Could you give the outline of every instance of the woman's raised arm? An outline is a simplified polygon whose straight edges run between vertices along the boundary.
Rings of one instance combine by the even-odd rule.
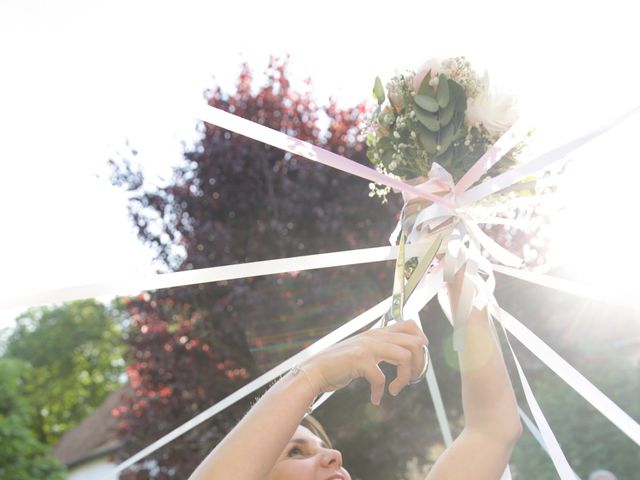
[[[506,468],[514,446],[522,431],[515,396],[502,355],[499,343],[489,319],[486,309],[481,312],[474,308],[468,320],[464,350],[458,354],[461,372],[463,409],[465,418],[465,427],[460,435],[438,460],[427,477],[427,480],[455,479],[498,480]],[[453,310],[458,302],[464,268],[460,268],[455,284],[449,288],[451,306]]]

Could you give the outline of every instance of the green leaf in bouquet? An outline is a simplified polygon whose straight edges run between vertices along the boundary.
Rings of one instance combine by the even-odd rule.
[[[385,98],[385,94],[383,85],[381,80],[380,77],[376,77],[374,84],[373,91],[373,95],[376,100],[377,100],[379,105],[380,105],[384,102]]]
[[[440,123],[435,115],[434,115],[419,108],[415,110],[417,120],[429,130],[433,132],[436,132],[440,130]]]
[[[427,175],[429,170],[429,163],[425,155],[416,157],[414,162],[415,168],[411,173],[410,177],[414,177],[422,175]]]
[[[392,142],[390,138],[385,136],[386,137],[381,137],[378,142],[378,148],[381,150],[392,150],[393,146]]]
[[[439,138],[440,152],[443,153],[449,148],[455,139],[455,135],[456,131],[455,127],[453,123],[450,123],[444,127],[440,132]]]
[[[463,128],[464,125],[464,117],[465,119],[464,111],[459,111],[457,108],[452,121],[451,124],[455,125],[454,126],[455,131],[458,132],[466,129]]]
[[[392,142],[389,138],[382,138],[378,143],[378,154],[383,164],[387,167],[393,160],[393,156],[394,150]]]
[[[418,141],[429,155],[435,155],[437,152],[437,138],[435,133],[431,132],[424,127],[418,124],[417,128],[417,132]]]
[[[391,150],[386,150],[381,154],[381,159],[384,165],[386,166],[390,165],[393,161],[393,153],[395,153]]]
[[[411,164],[415,162],[415,149],[405,149],[402,154],[402,156],[404,160],[407,164]]]
[[[452,95],[450,101],[446,107],[439,112],[439,121],[442,126],[449,124],[451,121],[455,112],[456,103],[457,105],[456,97]]]
[[[456,111],[460,111],[465,112],[467,108],[467,99],[466,95],[462,86],[453,80],[449,79],[447,83],[448,83],[450,92],[455,97],[456,101]]]
[[[416,105],[423,109],[433,113],[437,112],[439,108],[438,102],[433,98],[429,96],[423,95],[417,95],[413,98]]]
[[[451,168],[447,168],[453,159],[453,148],[449,148],[436,158],[436,161],[444,167],[448,169],[448,170]]]
[[[440,74],[439,77],[438,87],[436,97],[439,107],[442,108],[446,107],[449,103],[450,99],[449,85],[448,84],[447,78],[444,74]]]
[[[430,97],[434,99],[436,98],[436,92],[430,84],[431,78],[431,72],[428,72],[423,79],[418,89],[417,94],[418,95],[426,96]]]

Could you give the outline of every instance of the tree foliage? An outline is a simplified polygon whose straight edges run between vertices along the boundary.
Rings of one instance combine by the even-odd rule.
[[[65,478],[64,469],[50,454],[47,446],[39,440],[32,429],[33,409],[24,392],[25,384],[28,380],[32,372],[28,364],[16,359],[0,358],[0,478],[16,480],[61,480]]]
[[[32,366],[24,386],[27,400],[33,408],[34,418],[32,424],[37,437],[42,442],[51,445],[68,429],[74,426],[103,402],[107,394],[120,385],[120,378],[124,372],[124,343],[118,322],[105,306],[92,300],[69,303],[59,307],[46,307],[29,310],[17,318],[15,328],[6,343],[5,356],[20,359]]]

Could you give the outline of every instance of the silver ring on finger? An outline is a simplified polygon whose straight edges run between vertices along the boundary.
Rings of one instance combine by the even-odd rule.
[[[418,376],[416,378],[409,381],[408,384],[411,385],[419,383],[425,375],[427,371],[429,364],[429,351],[427,346],[423,344],[424,354],[424,366],[422,370]]]

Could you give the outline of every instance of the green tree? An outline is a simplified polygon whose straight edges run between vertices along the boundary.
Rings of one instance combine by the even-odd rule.
[[[15,329],[7,340],[5,356],[23,360],[32,366],[28,380],[25,384],[25,394],[34,411],[33,428],[38,440],[50,445],[55,443],[62,433],[76,424],[103,402],[107,394],[119,386],[119,381],[124,371],[124,344],[119,325],[114,315],[107,307],[93,300],[86,300],[66,304],[59,307],[46,307],[29,310],[17,319]]]
[[[0,360],[0,479],[22,480],[45,479],[50,480],[65,479],[64,468],[50,455],[47,445],[39,441],[31,428],[32,416],[32,408],[24,394],[25,381],[32,373],[29,364],[16,359],[4,359]]]

